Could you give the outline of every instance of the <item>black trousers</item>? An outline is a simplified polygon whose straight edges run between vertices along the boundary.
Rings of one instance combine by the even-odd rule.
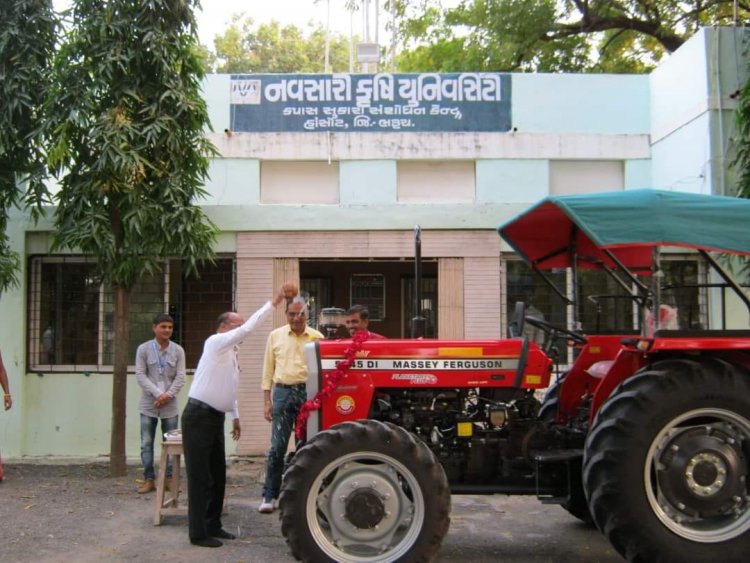
[[[220,517],[222,513],[226,482],[226,470],[224,428],[224,413],[195,405],[189,402],[184,409],[181,419],[183,449],[188,485],[188,512],[189,536],[191,540],[201,540],[216,534],[222,527]]]

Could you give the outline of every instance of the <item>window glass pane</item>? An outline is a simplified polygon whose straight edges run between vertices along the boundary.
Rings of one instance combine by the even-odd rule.
[[[506,284],[507,320],[513,320],[516,302],[523,301],[526,305],[526,315],[536,317],[562,327],[566,327],[566,307],[564,302],[542,277],[523,262],[516,260],[507,260],[506,265]],[[552,283],[564,293],[566,286],[566,272],[562,270],[555,270],[545,273]],[[531,339],[541,345],[544,340],[544,334],[538,329],[527,324],[524,328],[524,334]]]
[[[169,312],[175,320],[174,340],[184,347],[186,355],[186,368],[190,370],[195,369],[202,350],[205,339],[216,331],[216,320],[220,314],[235,309],[234,289],[235,285],[235,269],[234,258],[216,258],[213,264],[207,263],[201,266],[197,274],[187,275],[180,270],[179,261],[173,261],[170,278],[170,303]]]
[[[31,258],[29,270],[29,353],[29,369],[43,371],[110,371],[114,358],[114,300],[111,288],[102,288],[95,276],[95,264],[90,258],[49,256]],[[188,370],[194,368],[206,337],[215,331],[215,321],[218,315],[234,308],[234,259],[224,257],[202,267],[197,275],[185,276],[180,260],[170,260],[168,270],[145,276],[132,289],[130,309],[130,336],[128,355],[130,366],[134,363],[135,350],[139,344],[154,337],[151,328],[154,315],[168,311],[176,321],[173,339],[185,347]]]
[[[140,344],[153,338],[152,322],[155,315],[165,312],[164,293],[164,274],[160,272],[152,275],[146,275],[132,287],[130,301],[130,335],[128,351],[129,364],[133,364],[136,350]],[[108,287],[103,294],[104,304],[102,365],[112,366],[114,362],[114,292]]]
[[[360,305],[367,307],[370,321],[381,321],[385,319],[385,312],[386,308],[385,297],[385,276],[382,274],[352,274],[350,280],[350,301],[349,306]]]
[[[97,329],[99,306],[99,285],[94,276],[95,269],[93,264],[84,262],[54,262],[41,264],[39,275],[36,316],[30,324],[36,328],[38,341],[31,349],[38,351],[38,356],[32,359],[32,363],[51,365],[67,364],[74,365],[97,365]]]
[[[602,271],[580,269],[578,278],[580,302],[578,308],[578,319],[580,323],[582,332],[592,334],[633,334],[638,333],[638,310],[631,295],[608,274]]]
[[[677,310],[677,326],[672,328],[691,329],[707,329],[707,291],[696,286],[705,285],[707,281],[698,261],[694,259],[662,259],[661,266],[664,274],[661,298],[661,303]],[[648,279],[644,283],[650,283]]]
[[[578,273],[578,290],[577,319],[584,334],[635,334],[641,330],[640,311],[625,289],[608,274],[602,271],[580,269]],[[682,328],[700,328],[706,326],[706,292],[697,286],[705,282],[699,263],[694,257],[663,256],[662,261],[662,283],[661,304],[677,309],[677,327]],[[508,260],[506,264],[507,289],[507,319],[512,320],[516,301],[527,303],[527,315],[539,316],[557,326],[567,327],[566,306],[562,300],[542,279],[539,275],[522,262]],[[560,290],[565,288],[565,271],[545,272]],[[525,334],[540,343],[538,331],[526,326]],[[650,277],[639,277],[641,281],[650,287],[652,281]]]

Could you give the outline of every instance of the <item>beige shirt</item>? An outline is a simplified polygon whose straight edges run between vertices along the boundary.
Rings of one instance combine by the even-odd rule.
[[[261,388],[265,391],[270,391],[273,383],[280,383],[290,385],[307,382],[307,367],[305,359],[304,348],[307,343],[324,338],[321,332],[307,326],[304,333],[300,335],[295,334],[288,324],[270,332],[265,353],[263,374]]]

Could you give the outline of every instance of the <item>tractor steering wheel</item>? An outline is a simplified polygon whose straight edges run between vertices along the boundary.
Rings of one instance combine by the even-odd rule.
[[[578,345],[584,345],[587,343],[587,339],[580,333],[556,326],[540,318],[532,316],[525,316],[525,322],[545,332],[546,335],[552,340],[559,336],[565,337],[569,341]]]

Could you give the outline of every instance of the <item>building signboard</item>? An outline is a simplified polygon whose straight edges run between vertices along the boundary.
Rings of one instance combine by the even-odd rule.
[[[509,74],[486,72],[482,73],[362,74],[274,74],[232,75],[231,80],[231,129],[236,132],[397,132],[503,132],[511,129],[510,100],[511,83]]]

